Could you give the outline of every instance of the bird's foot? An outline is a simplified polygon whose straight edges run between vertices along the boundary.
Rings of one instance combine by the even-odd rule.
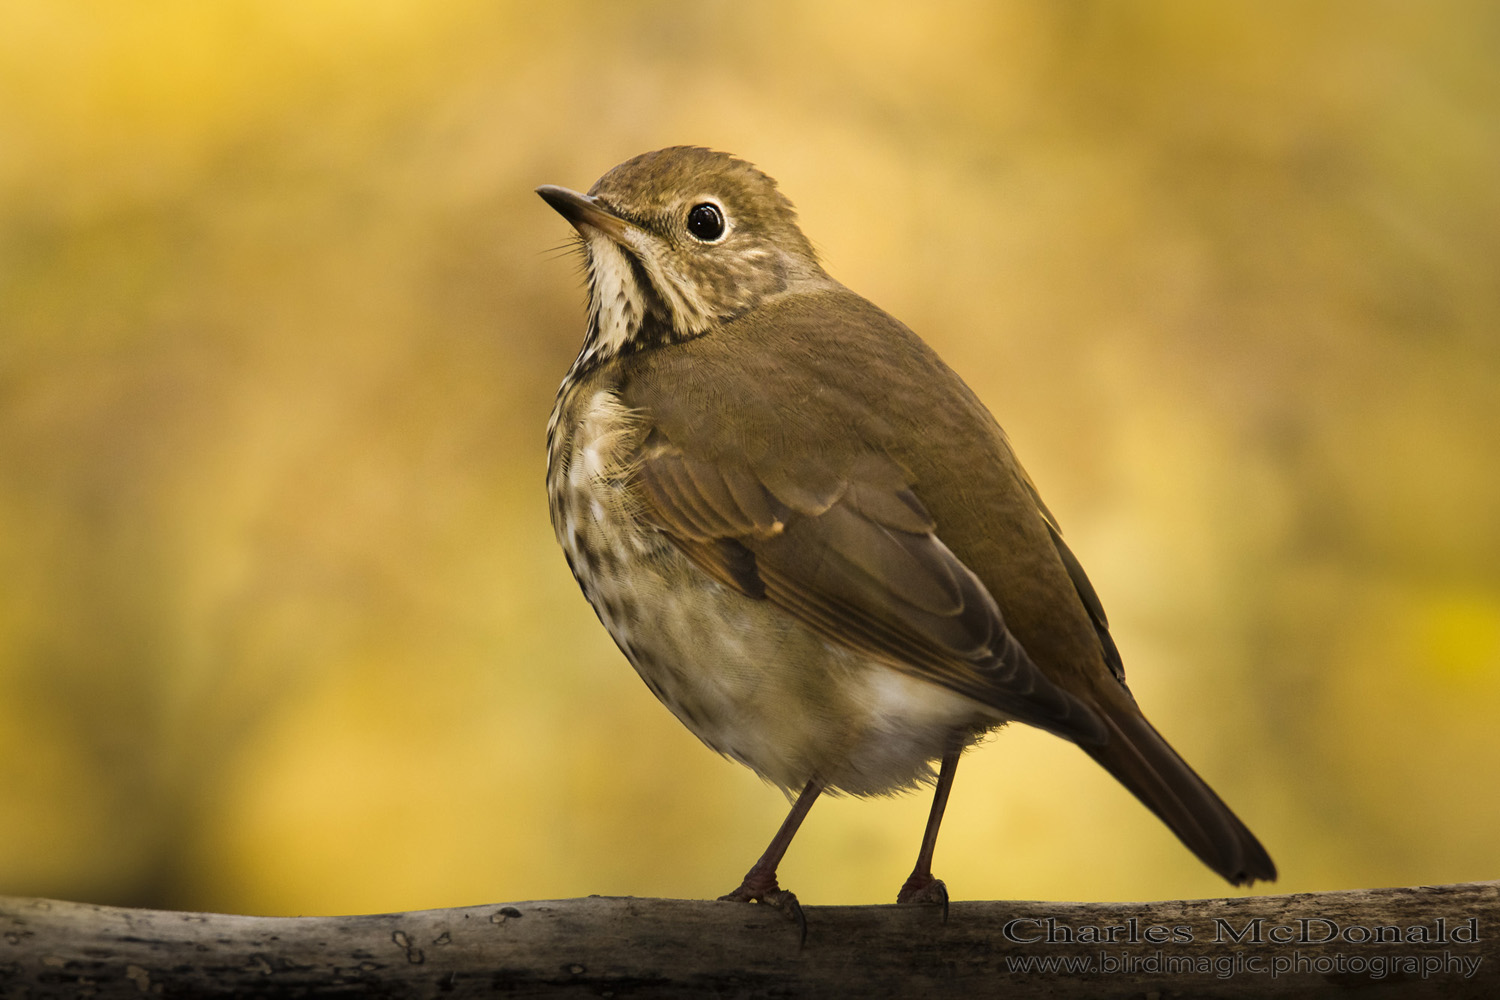
[[[773,874],[768,877],[758,876],[753,870],[739,887],[730,893],[719,897],[719,901],[742,902],[752,902],[770,907],[780,912],[798,927],[801,945],[805,945],[807,933],[807,923],[801,906],[794,893],[779,887]]]
[[[946,923],[948,916],[949,896],[944,882],[934,877],[929,873],[921,874],[914,872],[903,885],[898,894],[897,903],[907,905],[941,904],[943,909],[943,918]]]

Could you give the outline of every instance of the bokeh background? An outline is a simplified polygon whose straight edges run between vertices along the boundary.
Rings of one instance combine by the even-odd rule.
[[[649,2],[170,0],[126,4],[54,1],[0,3],[0,893],[271,914],[379,911],[598,893],[706,897],[732,888],[783,818],[783,796],[705,750],[646,692],[578,595],[546,523],[543,437],[553,392],[582,338],[583,295],[565,224],[531,193],[539,182],[583,187],[628,155],[676,142],[734,150],[780,178],[833,274],[917,328],[976,388],[1001,419],[1104,597],[1139,701],[1267,843],[1284,873],[1273,892],[1495,878],[1500,797],[1500,7],[1475,2]],[[1132,899],[1216,895],[1228,890],[1077,749],[1035,731],[1007,731],[965,759],[936,866],[958,898]],[[820,802],[781,870],[806,903],[890,901],[913,860],[928,803],[922,796]]]

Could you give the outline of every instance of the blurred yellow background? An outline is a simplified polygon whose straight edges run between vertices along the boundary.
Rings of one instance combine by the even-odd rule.
[[[1495,878],[1500,795],[1500,18],[1491,2],[804,3],[187,0],[123,3],[0,2],[0,892],[154,906],[280,914],[379,911],[600,893],[704,897],[732,889],[783,818],[782,795],[704,749],[649,695],[594,619],[552,541],[542,481],[546,416],[583,333],[583,295],[565,224],[531,192],[539,182],[582,188],[627,156],[672,143],[703,144],[747,156],[781,181],[833,274],[916,328],[980,391],[1007,429],[1106,601],[1136,694],[1153,720],[1263,838],[1291,891]],[[957,898],[1133,899],[1217,895],[1229,890],[1081,752],[1051,737],[1017,729],[965,758],[936,865]],[[928,796],[818,804],[781,871],[807,904],[891,901],[916,852]]]

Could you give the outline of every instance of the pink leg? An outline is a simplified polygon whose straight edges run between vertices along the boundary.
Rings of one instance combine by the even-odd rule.
[[[793,893],[778,886],[776,871],[797,830],[823,789],[822,782],[812,778],[803,789],[777,833],[764,853],[746,875],[740,886],[729,894],[719,897],[720,901],[757,902],[772,906],[782,911],[799,925],[804,943],[806,936],[806,923],[800,906]]]
[[[933,801],[917,861],[911,874],[899,891],[897,902],[903,904],[942,903],[946,921],[948,896],[945,884],[933,876],[931,868],[937,837],[948,799],[961,750],[955,747],[943,756],[935,789]]]

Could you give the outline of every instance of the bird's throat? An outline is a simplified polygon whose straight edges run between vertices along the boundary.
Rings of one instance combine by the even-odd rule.
[[[680,318],[671,304],[664,300],[646,265],[634,252],[607,239],[596,238],[588,247],[588,270],[590,294],[589,323],[584,343],[572,369],[572,375],[577,375],[619,356],[693,337],[703,331],[681,329]]]
[[[588,332],[574,369],[584,368],[619,355],[638,338],[645,323],[651,291],[638,262],[626,251],[611,240],[595,237],[588,248],[590,307]]]

